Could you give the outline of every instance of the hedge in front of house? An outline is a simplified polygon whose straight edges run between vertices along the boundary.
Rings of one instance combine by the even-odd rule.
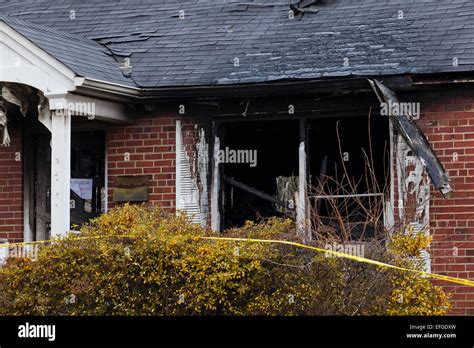
[[[0,315],[303,315],[444,314],[449,307],[447,296],[427,279],[340,258],[328,258],[323,254],[287,245],[206,240],[200,237],[214,235],[210,231],[191,223],[187,217],[168,214],[159,209],[133,205],[125,205],[98,218],[82,229],[81,238],[70,236],[41,249],[37,261],[26,259],[10,259],[0,271]],[[227,231],[225,236],[298,241],[293,221],[273,218],[258,224],[250,222],[241,228]],[[390,252],[382,245],[374,245],[367,256],[381,260],[399,262]]]

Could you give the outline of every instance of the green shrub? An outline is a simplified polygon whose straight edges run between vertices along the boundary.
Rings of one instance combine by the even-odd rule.
[[[96,219],[88,226],[82,228],[81,238],[71,236],[42,248],[36,260],[11,258],[0,271],[0,315],[359,315],[382,314],[443,314],[447,309],[447,296],[425,279],[395,271],[340,258],[328,258],[323,254],[289,245],[201,239],[205,236],[219,236],[203,228],[191,223],[187,217],[170,215],[159,209],[133,205],[126,205]],[[273,218],[257,224],[250,222],[241,228],[226,231],[225,236],[245,238],[278,239],[301,242],[295,235],[295,227],[293,221]],[[366,257],[387,261],[395,260],[383,245],[374,244],[366,251]],[[404,302],[396,301],[398,287],[408,285],[414,289],[418,302],[408,294]]]

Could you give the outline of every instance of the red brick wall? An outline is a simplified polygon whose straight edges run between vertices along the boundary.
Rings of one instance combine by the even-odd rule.
[[[20,129],[9,129],[11,138],[11,147],[6,147],[0,146],[0,238],[6,238],[12,242],[19,242],[23,241],[23,201],[22,178],[22,165],[21,158],[16,158],[17,153],[22,157],[22,139]],[[18,162],[16,159],[20,159]]]
[[[109,208],[113,208],[112,192],[117,176],[128,175],[151,175],[150,183],[149,200],[151,204],[161,206],[171,210],[175,208],[175,128],[176,116],[163,116],[155,114],[137,116],[132,124],[126,126],[122,125],[108,128],[106,133],[108,176],[108,188]],[[130,154],[130,162],[125,159],[126,153]]]
[[[430,230],[434,237],[432,248],[432,271],[441,274],[474,280],[474,91],[465,90],[456,92],[450,91],[423,94],[419,99],[421,103],[422,117],[418,123],[427,136],[435,151],[451,177],[454,194],[448,199],[443,199],[439,192],[432,191],[430,211]],[[451,292],[454,306],[453,314],[474,315],[474,288],[451,283],[441,282],[447,291]],[[409,98],[415,101],[417,98]]]
[[[188,150],[188,154],[191,160],[195,160],[195,146],[197,141],[199,128],[195,125],[199,123],[198,119],[178,115],[179,105],[160,106],[160,111],[146,112],[139,113],[130,125],[119,125],[107,128],[106,135],[108,175],[108,209],[115,207],[112,197],[113,191],[117,176],[128,175],[150,175],[151,179],[149,183],[149,204],[161,206],[172,211],[176,210],[176,122],[179,118],[182,124],[183,142]],[[125,156],[128,152],[130,160],[126,161]]]

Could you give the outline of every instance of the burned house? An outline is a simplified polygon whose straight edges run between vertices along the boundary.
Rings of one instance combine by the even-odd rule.
[[[143,1],[93,2],[71,0],[56,4],[40,1],[0,1],[0,239],[12,242],[42,240],[62,234],[124,202],[142,202],[188,213],[194,221],[218,231],[263,217],[291,215],[296,219],[301,236],[310,240],[321,226],[331,226],[330,209],[327,200],[349,202],[355,198],[364,205],[381,207],[377,222],[390,230],[400,221],[433,236],[432,248],[426,253],[431,272],[474,280],[474,94],[472,74],[474,67],[474,4],[467,0],[410,2],[402,1],[345,0],[295,1],[278,0],[184,1]],[[452,295],[456,314],[474,314],[474,293],[470,287],[443,284]],[[357,213],[349,223],[357,225],[368,218]],[[371,224],[369,234],[377,233],[376,223]]]

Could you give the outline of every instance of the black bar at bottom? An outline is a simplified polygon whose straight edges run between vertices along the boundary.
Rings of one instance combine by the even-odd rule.
[[[213,344],[223,346],[235,344],[254,345],[285,345],[292,347],[299,345],[307,345],[316,346],[321,344],[332,345],[404,345],[427,346],[447,345],[451,347],[474,347],[474,317],[455,317],[446,317],[0,317],[0,348],[7,348],[13,346],[49,346],[82,344],[95,345],[121,345],[142,346],[147,344],[172,345],[208,345]],[[19,330],[26,327],[26,322],[31,329],[31,325],[55,325],[55,334],[54,341],[46,338],[19,337]]]

